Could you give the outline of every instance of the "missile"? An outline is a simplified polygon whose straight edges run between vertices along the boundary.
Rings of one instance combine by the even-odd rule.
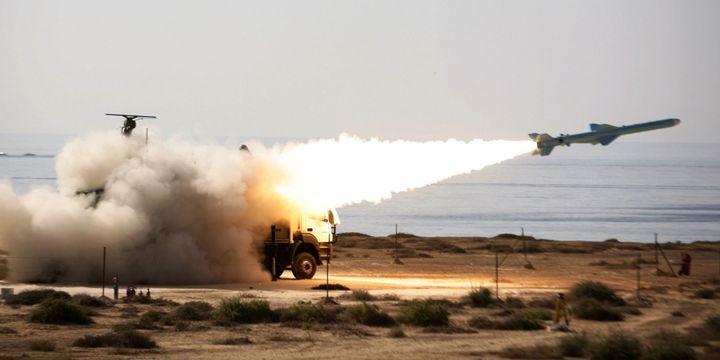
[[[569,146],[574,143],[587,143],[595,145],[599,143],[605,146],[609,144],[621,135],[647,131],[670,127],[674,126],[680,123],[679,119],[672,118],[623,126],[615,126],[607,124],[590,124],[590,132],[571,134],[561,134],[557,137],[553,137],[546,133],[532,133],[528,135],[537,145],[537,149],[533,151],[533,155],[537,155],[546,156],[550,154],[555,146]]]

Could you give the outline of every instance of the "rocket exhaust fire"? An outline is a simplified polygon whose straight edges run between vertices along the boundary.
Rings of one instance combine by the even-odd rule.
[[[424,186],[532,151],[535,145],[532,141],[439,141],[423,142],[366,140],[347,135],[338,138],[287,144],[270,148],[254,145],[252,154],[218,146],[189,144],[161,139],[148,149],[139,137],[121,137],[112,132],[85,136],[68,143],[57,157],[58,189],[37,188],[23,195],[16,194],[7,180],[0,182],[0,249],[7,251],[10,279],[16,281],[99,282],[102,246],[109,248],[108,274],[118,273],[127,281],[172,284],[213,283],[270,279],[261,268],[256,248],[265,237],[272,221],[294,213],[316,211],[365,201],[378,202],[400,192]],[[91,191],[104,188],[101,196]]]

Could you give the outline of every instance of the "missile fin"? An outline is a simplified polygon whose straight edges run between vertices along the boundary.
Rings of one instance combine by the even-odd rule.
[[[611,136],[601,137],[597,139],[600,144],[604,145],[604,146],[609,144],[615,140],[619,135],[613,135],[615,136]]]
[[[619,128],[617,127],[612,125],[606,124],[599,124],[594,123],[590,124],[591,131],[595,132],[600,131],[604,131],[611,130]]]

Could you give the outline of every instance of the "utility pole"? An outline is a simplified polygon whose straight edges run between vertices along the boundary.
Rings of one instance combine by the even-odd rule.
[[[656,233],[654,233],[654,244],[655,242],[654,251],[654,261],[657,269],[659,266],[659,253],[658,246],[659,248],[657,237],[658,239],[658,234]]]
[[[523,246],[523,252],[525,264],[529,263],[528,262],[527,258],[526,239],[524,235],[524,227],[521,227],[521,235]]]
[[[103,247],[103,252],[102,271],[102,281],[101,279],[102,285],[102,295],[104,298],[105,294],[105,286],[106,266],[106,247]]]
[[[395,236],[394,241],[395,239],[394,254],[396,260],[397,260],[398,254],[397,255],[398,247],[398,226],[399,225],[395,224]]]
[[[398,252],[398,226],[399,225],[395,224],[395,239],[394,258],[393,263],[396,264],[401,265],[404,263],[399,259]]]
[[[495,254],[495,273],[496,293],[496,299],[500,301],[499,292],[499,264],[498,253],[496,249]]]
[[[641,297],[640,294],[641,274],[641,254],[639,254],[638,253],[636,263],[637,261],[636,267],[637,271],[636,276],[636,297],[639,301]]]
[[[272,250],[271,267],[272,281],[277,281],[277,273],[276,266],[277,256],[276,233],[276,227],[273,223],[273,225],[271,225],[271,241],[272,247],[271,245]]]

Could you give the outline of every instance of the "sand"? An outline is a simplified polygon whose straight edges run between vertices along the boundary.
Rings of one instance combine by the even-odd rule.
[[[526,269],[521,242],[515,239],[402,237],[399,241],[402,264],[394,264],[393,239],[346,236],[338,244],[329,274],[329,282],[342,284],[353,290],[367,290],[374,295],[394,294],[401,300],[431,298],[459,301],[473,288],[486,287],[495,291],[495,254],[492,247],[507,250],[514,246],[515,252],[499,253],[499,294],[501,298],[518,297],[526,301],[537,298],[549,298],[583,280],[593,280],[605,282],[631,303],[639,305],[640,315],[629,315],[624,322],[603,322],[573,319],[570,327],[576,331],[599,335],[611,329],[624,329],[644,339],[662,328],[681,331],[700,325],[705,317],[720,311],[720,300],[695,298],[695,290],[720,288],[720,242],[663,245],[665,254],[677,271],[682,252],[690,252],[693,257],[692,275],[688,277],[659,276],[658,269],[669,274],[669,268],[661,255],[656,266],[653,245],[615,242],[562,242],[531,240],[526,243],[528,260],[534,269]],[[140,314],[148,310],[171,311],[173,307],[119,303],[110,308],[93,309],[95,324],[86,326],[45,325],[29,323],[26,317],[33,307],[0,305],[0,346],[0,356],[40,358],[141,358],[214,359],[237,358],[267,359],[282,358],[404,359],[499,358],[495,352],[504,348],[556,343],[565,333],[552,331],[517,331],[471,330],[466,321],[476,315],[491,315],[500,310],[464,306],[451,308],[450,322],[457,333],[428,332],[421,327],[402,325],[406,338],[388,337],[389,328],[343,324],[292,327],[281,323],[241,325],[230,327],[218,326],[209,321],[194,323],[189,331],[178,331],[172,326],[140,331],[151,335],[159,348],[148,350],[73,347],[71,342],[85,335],[107,333],[116,325],[137,321],[137,317],[123,317],[123,310],[134,305]],[[242,296],[268,300],[273,308],[286,307],[301,301],[318,303],[327,293],[310,288],[325,283],[326,267],[320,267],[315,279],[297,281],[288,270],[279,281],[193,286],[150,286],[153,295],[182,303],[189,301],[207,301],[215,306],[227,297]],[[43,285],[74,294],[85,293],[95,296],[102,294],[99,286]],[[47,352],[30,350],[29,343],[38,340],[47,340],[55,345],[55,350]],[[348,291],[330,291],[329,295],[343,306],[360,303],[347,297]],[[372,302],[394,316],[399,310],[398,299]],[[228,338],[247,338],[253,343],[237,345],[215,345],[216,341]],[[637,270],[633,263],[641,254],[640,295],[644,302],[637,302]],[[16,293],[39,285],[2,283],[2,287],[12,287]],[[671,316],[672,311],[681,311],[685,317]],[[111,296],[112,290],[108,288],[105,295]]]

